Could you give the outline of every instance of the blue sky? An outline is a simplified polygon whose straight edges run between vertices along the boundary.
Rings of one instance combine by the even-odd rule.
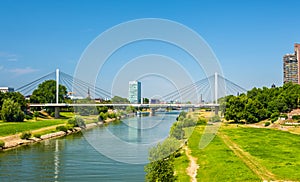
[[[167,19],[181,23],[197,32],[209,45],[216,55],[223,69],[224,75],[229,79],[247,89],[254,87],[270,86],[271,84],[282,85],[282,56],[287,53],[292,53],[294,42],[300,42],[300,15],[298,11],[300,6],[300,1],[296,0],[281,1],[277,0],[213,0],[181,1],[175,0],[155,1],[122,0],[102,1],[64,0],[60,1],[46,0],[28,0],[24,1],[6,0],[0,0],[0,86],[11,86],[17,88],[58,68],[69,74],[73,74],[80,56],[88,45],[101,33],[114,26],[127,21],[143,18],[160,18]]]

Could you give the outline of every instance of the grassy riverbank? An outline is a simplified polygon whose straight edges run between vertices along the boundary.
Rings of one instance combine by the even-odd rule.
[[[66,124],[68,119],[74,116],[74,114],[69,112],[63,112],[61,113],[62,119],[51,119],[37,118],[37,120],[33,119],[22,122],[6,122],[0,121],[0,137],[2,137],[16,134],[21,133],[27,131],[31,131],[49,127],[52,126],[57,126],[62,124]],[[48,131],[44,130],[43,132],[45,133]]]
[[[272,129],[256,128],[240,127],[236,128],[228,127],[223,127],[221,132],[226,135],[244,151],[250,155],[261,165],[267,170],[274,174],[275,180],[281,180],[300,181],[300,175],[299,171],[300,167],[300,136],[292,133]]]
[[[248,181],[279,180],[300,181],[300,174],[298,171],[300,167],[300,145],[299,147],[300,139],[299,135],[277,130],[264,128],[237,127],[237,125],[222,125],[213,141],[204,149],[199,149],[199,142],[204,130],[204,126],[197,126],[188,140],[188,147],[191,151],[192,156],[196,157],[199,168],[197,172],[197,181]],[[179,182],[189,178],[180,171],[184,171],[186,168],[187,159],[185,155],[175,159],[175,166]]]

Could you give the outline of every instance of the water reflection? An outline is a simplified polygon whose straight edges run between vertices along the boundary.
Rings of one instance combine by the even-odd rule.
[[[153,126],[153,123],[157,123],[156,119],[161,119],[161,117],[152,117],[130,118],[119,123],[111,124],[106,127],[101,127],[90,130],[83,134],[79,133],[56,139],[48,140],[28,146],[24,146],[4,152],[0,152],[0,181],[114,181],[128,181],[133,182],[144,181],[144,164],[134,164],[122,163],[112,159],[98,151],[95,147],[90,145],[90,141],[88,142],[86,137],[93,138],[98,147],[106,148],[110,154],[120,156],[122,160],[135,161],[138,156],[147,159],[148,151],[137,148],[131,153],[117,143],[111,143],[110,137],[107,133],[113,133],[115,138],[125,140],[133,145],[138,144],[148,144],[154,141],[158,138],[163,138],[168,135],[169,129],[172,124],[176,119],[176,115],[164,117],[161,122],[151,129],[149,126]],[[108,145],[112,148],[107,148]]]

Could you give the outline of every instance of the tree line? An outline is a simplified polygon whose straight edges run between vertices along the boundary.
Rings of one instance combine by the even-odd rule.
[[[221,106],[224,110],[224,118],[229,121],[240,122],[255,123],[267,119],[271,119],[272,122],[276,121],[280,116],[286,117],[286,113],[287,113],[295,109],[299,108],[300,90],[300,84],[287,83],[280,87],[273,86],[270,88],[265,87],[261,88],[254,88],[246,93],[240,94],[237,96],[230,95],[220,99]]]

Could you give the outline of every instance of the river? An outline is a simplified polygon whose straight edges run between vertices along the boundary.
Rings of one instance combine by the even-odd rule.
[[[102,127],[98,127],[81,133],[78,133],[67,136],[13,149],[8,151],[0,152],[0,181],[131,181],[144,181],[145,177],[144,167],[147,160],[147,151],[149,147],[168,136],[170,127],[175,120],[178,114],[157,114],[156,116],[128,118],[118,123],[112,123]]]

